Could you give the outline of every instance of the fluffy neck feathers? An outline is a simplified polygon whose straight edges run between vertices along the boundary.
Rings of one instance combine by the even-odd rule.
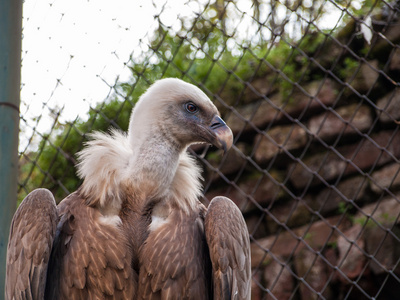
[[[97,132],[92,135],[92,140],[87,143],[87,147],[79,153],[78,175],[84,180],[81,190],[91,206],[97,206],[106,215],[118,214],[124,199],[132,198],[140,202],[151,200],[164,200],[176,203],[183,211],[188,212],[194,208],[201,193],[200,170],[193,158],[170,141],[155,134],[149,135],[151,138],[147,140],[137,140],[117,131],[112,131],[110,135]],[[132,191],[135,195],[126,195]]]

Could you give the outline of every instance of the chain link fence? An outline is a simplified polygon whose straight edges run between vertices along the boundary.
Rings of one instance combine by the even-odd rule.
[[[225,155],[210,147],[194,147],[190,150],[204,166],[204,204],[216,195],[225,195],[231,198],[243,212],[251,237],[253,278],[252,299],[397,299],[400,288],[400,164],[400,88],[400,7],[398,1],[350,0],[262,1],[258,0],[206,1],[119,1],[24,2],[22,96],[20,126],[20,167],[18,196],[21,201],[35,187],[49,188],[59,201],[78,187],[80,182],[75,173],[76,153],[82,148],[89,132],[112,128],[127,129],[130,111],[140,95],[155,80],[165,77],[179,77],[198,86],[208,94],[220,110],[235,136],[233,148]]]

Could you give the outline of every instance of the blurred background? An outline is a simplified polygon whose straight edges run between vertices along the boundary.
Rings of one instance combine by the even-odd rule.
[[[26,0],[23,4],[23,25],[19,149],[18,202],[36,187],[49,188],[59,201],[78,188],[80,181],[76,175],[76,152],[82,149],[88,134],[94,130],[106,131],[113,127],[126,131],[131,110],[140,95],[156,80],[165,77],[177,77],[199,86],[217,106],[235,135],[233,148],[225,155],[214,148],[203,146],[190,149],[204,168],[204,196],[202,200],[206,206],[215,194],[229,196],[243,212],[251,237],[253,278],[252,299],[397,299],[400,288],[400,178],[399,174],[400,142],[399,122],[400,118],[400,2],[371,0],[212,0],[94,1]]]

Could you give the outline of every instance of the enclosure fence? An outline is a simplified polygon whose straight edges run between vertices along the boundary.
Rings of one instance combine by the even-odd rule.
[[[89,133],[95,130],[107,131],[112,127],[127,131],[130,112],[138,98],[154,81],[166,77],[179,77],[200,87],[213,101],[234,133],[234,146],[225,154],[209,146],[193,146],[190,151],[204,168],[204,196],[201,200],[206,206],[215,195],[224,195],[232,199],[242,211],[250,233],[252,261],[252,299],[398,299],[400,289],[400,130],[400,34],[400,1],[348,0],[297,0],[167,1],[65,1],[33,2],[28,0],[24,2],[18,193],[19,202],[36,187],[49,188],[59,202],[81,184],[76,174],[76,152],[82,149]]]

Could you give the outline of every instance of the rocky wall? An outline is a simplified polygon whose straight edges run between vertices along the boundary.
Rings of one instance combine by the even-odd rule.
[[[400,26],[396,18],[383,26],[381,22],[374,23],[371,45],[367,43],[359,32],[360,23],[353,20],[334,37],[325,40],[314,52],[300,51],[299,60],[306,55],[311,72],[320,74],[293,83],[290,91],[286,92],[271,79],[278,74],[272,70],[246,83],[239,106],[232,107],[226,118],[235,135],[235,147],[220,160],[217,156],[207,158],[212,163],[206,167],[206,198],[211,199],[214,195],[223,194],[231,198],[243,212],[250,232],[253,274],[253,299],[371,299],[377,295],[382,299],[397,299],[400,288],[400,219],[400,133],[398,121],[400,117]],[[349,59],[357,62],[351,69],[345,62]]]

